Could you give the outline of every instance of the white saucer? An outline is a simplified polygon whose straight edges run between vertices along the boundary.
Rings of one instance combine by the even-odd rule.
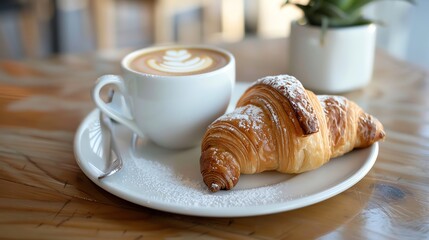
[[[219,217],[235,217],[250,216],[274,213],[296,209],[316,203],[337,195],[354,185],[366,175],[375,163],[378,153],[378,143],[374,144],[370,147],[354,151],[343,156],[332,160],[327,164],[316,170],[297,175],[290,175],[273,172],[251,175],[242,175],[238,184],[233,190],[214,193],[209,192],[203,182],[199,169],[200,147],[181,151],[175,151],[163,149],[144,139],[139,139],[133,142],[132,133],[124,127],[117,125],[115,130],[117,142],[124,160],[124,166],[119,172],[102,180],[97,178],[105,168],[105,161],[102,157],[104,150],[101,141],[101,134],[99,120],[99,111],[96,109],[89,114],[80,125],[75,137],[74,150],[78,165],[87,176],[100,187],[117,196],[134,203],[151,208],[164,211],[188,215]],[[234,93],[233,104],[247,86],[239,84]]]

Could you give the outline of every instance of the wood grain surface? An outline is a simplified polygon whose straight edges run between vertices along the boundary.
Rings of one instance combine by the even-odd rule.
[[[73,142],[75,131],[85,116],[94,108],[89,92],[95,79],[104,73],[120,73],[119,60],[129,51],[118,51],[68,56],[60,56],[50,59],[0,60],[0,239],[166,239],[314,239],[429,239],[429,79],[427,71],[395,59],[381,51],[377,51],[373,81],[364,89],[345,94],[383,122],[387,133],[387,140],[381,143],[379,156],[373,169],[357,184],[339,195],[314,205],[293,211],[255,217],[231,218],[213,218],[193,217],[162,212],[133,204],[114,196],[98,187],[87,178],[77,165],[73,152]],[[251,39],[246,41],[222,46],[233,52],[237,61],[237,80],[251,82],[262,76],[287,73],[287,39],[265,40]]]

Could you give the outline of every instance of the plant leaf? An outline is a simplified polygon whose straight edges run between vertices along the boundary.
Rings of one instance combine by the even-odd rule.
[[[328,29],[329,25],[329,21],[330,21],[328,17],[324,16],[322,16],[321,33],[320,38],[320,42],[321,46],[324,46],[325,39],[326,33]]]
[[[335,5],[341,9],[343,10],[347,10],[355,1],[356,0],[325,0],[323,1],[328,2]]]
[[[290,4],[294,5],[303,11],[305,17],[310,25],[322,26],[325,25],[328,27],[344,27],[349,26],[360,25],[371,22],[363,18],[362,13],[362,8],[366,6],[367,4],[382,0],[310,0],[307,5],[296,3],[289,0],[285,0],[283,5]],[[400,0],[414,4],[416,0]],[[393,1],[399,1],[397,0],[390,0]]]
[[[354,2],[347,10],[351,12],[356,11],[363,8],[365,6],[370,3],[378,1],[383,1],[381,0],[358,0]],[[415,0],[392,0],[395,1],[405,1],[410,3],[411,4],[415,4]],[[387,0],[383,0],[385,1]]]
[[[327,2],[324,2],[326,3],[319,7],[319,12],[324,14],[328,17],[346,18],[348,18],[348,14],[340,8],[337,6],[331,3]]]

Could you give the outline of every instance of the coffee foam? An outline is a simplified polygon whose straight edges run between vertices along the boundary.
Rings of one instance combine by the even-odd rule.
[[[192,56],[185,48],[180,50],[168,50],[166,51],[162,62],[159,62],[155,59],[149,59],[147,62],[148,66],[159,71],[165,72],[176,73],[181,73],[190,72],[201,71],[209,67],[213,64],[213,59],[208,56],[198,57]]]
[[[144,73],[157,75],[176,76],[191,75],[205,73],[217,70],[227,65],[231,58],[227,54],[214,50],[202,48],[169,48],[161,50],[157,50],[143,53],[133,58],[130,62],[129,66],[132,70]]]

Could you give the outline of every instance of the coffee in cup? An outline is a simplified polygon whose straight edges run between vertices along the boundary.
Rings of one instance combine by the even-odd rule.
[[[221,68],[227,65],[229,61],[229,56],[221,52],[209,49],[199,48],[169,48],[171,49],[156,50],[139,55],[130,61],[130,69],[138,72],[163,76],[182,76],[200,74],[211,72]]]
[[[225,112],[229,103],[235,81],[235,60],[232,54],[222,49],[208,46],[198,46],[182,45],[180,46],[171,46],[151,47],[135,51],[124,57],[121,63],[123,72],[123,76],[111,75],[106,75],[99,78],[92,91],[92,97],[99,109],[112,118],[128,127],[140,136],[148,139],[163,147],[176,149],[192,147],[198,145],[208,125]],[[117,108],[105,103],[100,97],[100,92],[103,87],[109,85],[114,86],[121,98],[122,106]]]

